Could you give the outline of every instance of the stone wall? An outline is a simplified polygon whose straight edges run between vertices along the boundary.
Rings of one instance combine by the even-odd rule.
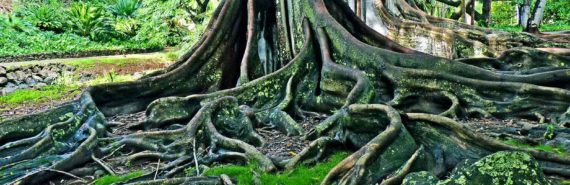
[[[148,49],[120,49],[98,50],[89,51],[75,52],[65,52],[43,53],[29,54],[25,55],[5,56],[0,56],[0,63],[16,62],[20,61],[43,60],[47,59],[64,58],[73,58],[88,57],[95,56],[116,55],[129,54],[154,52],[162,50],[161,48],[150,48]]]
[[[52,84],[61,76],[64,71],[75,71],[75,68],[73,66],[69,66],[62,64],[53,63],[51,64],[35,65],[7,68],[0,66],[0,95],[5,95],[13,92],[19,89],[23,89],[38,88],[48,85]]]

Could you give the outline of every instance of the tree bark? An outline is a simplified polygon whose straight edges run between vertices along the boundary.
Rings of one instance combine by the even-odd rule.
[[[526,23],[529,24],[525,27],[524,31],[532,33],[537,33],[539,32],[539,28],[542,21],[543,17],[544,10],[546,6],[546,0],[536,0],[532,14],[533,15],[529,18],[530,22]]]
[[[491,14],[492,0],[483,0],[483,6],[482,11],[484,22],[486,27],[489,27],[491,24]]]
[[[530,10],[530,0],[523,0],[523,3],[521,7],[520,14],[521,18],[520,19],[520,24],[523,28],[523,30],[527,30],[529,22]]]

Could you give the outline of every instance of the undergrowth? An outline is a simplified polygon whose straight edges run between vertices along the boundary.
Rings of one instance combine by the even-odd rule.
[[[123,175],[107,175],[100,178],[94,181],[93,185],[104,185],[119,184],[123,182],[125,182],[131,179],[139,177],[145,174],[144,173],[142,170],[140,170],[138,171],[133,172]]]
[[[511,139],[504,141],[504,143],[513,146],[525,148],[529,148],[543,151],[555,153],[565,155],[570,155],[569,151],[566,151],[564,148],[560,147],[546,145],[542,144],[536,145],[531,145],[517,140]]]
[[[225,165],[215,166],[206,170],[202,175],[209,176],[218,176],[222,174],[225,174],[231,177],[233,181],[237,181],[237,185],[248,185],[254,183],[254,172],[258,174],[260,183],[269,185],[276,184],[306,185],[319,184],[332,168],[350,154],[346,152],[340,152],[333,155],[325,161],[318,163],[313,166],[309,166],[301,165],[292,170],[289,170],[277,173],[272,173],[264,172],[256,168],[255,165],[242,166],[232,165]],[[191,169],[187,170],[187,175],[194,175]]]

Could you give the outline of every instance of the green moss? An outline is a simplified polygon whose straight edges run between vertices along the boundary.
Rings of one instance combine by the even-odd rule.
[[[112,185],[110,184],[125,182],[131,179],[133,179],[141,176],[145,174],[144,173],[143,171],[136,171],[123,175],[107,175],[100,178],[94,181],[94,184],[97,185]]]
[[[509,145],[518,147],[535,149],[538,150],[549,152],[566,155],[570,155],[570,152],[561,147],[551,146],[541,144],[537,145],[531,145],[524,143],[521,142],[517,140],[511,139],[504,141],[504,143]]]
[[[246,166],[224,165],[214,167],[209,169],[204,172],[204,175],[209,176],[217,176],[223,174],[230,176],[233,180],[237,180],[237,185],[243,185],[252,184],[253,180],[253,171],[256,171],[260,175],[259,179],[262,184],[285,184],[306,185],[319,184],[332,168],[350,154],[342,152],[333,155],[326,161],[317,164],[313,166],[298,166],[293,170],[276,173],[270,173],[262,172],[253,165]],[[192,176],[192,173],[187,174]]]
[[[448,179],[440,181],[435,180],[435,178],[426,172],[420,173],[412,173],[406,177],[403,184],[435,184],[439,185],[450,184],[529,184],[550,184],[543,173],[537,161],[528,154],[521,152],[515,152],[501,151],[487,156],[472,164],[459,167]]]

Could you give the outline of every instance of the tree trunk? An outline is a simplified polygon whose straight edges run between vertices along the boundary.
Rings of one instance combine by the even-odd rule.
[[[354,152],[334,167],[323,180],[321,184],[397,184],[408,182],[427,172],[442,178],[453,172],[464,172],[467,162],[479,160],[476,164],[486,164],[490,160],[496,167],[486,167],[475,173],[467,173],[461,177],[450,175],[448,181],[470,182],[474,184],[547,183],[543,173],[569,177],[570,156],[508,145],[472,130],[458,121],[477,118],[514,119],[545,119],[549,122],[562,124],[570,120],[570,85],[570,58],[547,52],[565,53],[563,48],[535,49],[529,47],[570,47],[566,36],[544,38],[529,34],[498,32],[428,15],[402,0],[374,1],[378,17],[387,28],[387,37],[368,27],[343,0],[285,0],[275,1],[253,0],[225,0],[217,8],[201,40],[172,66],[131,82],[97,85],[85,90],[79,99],[47,111],[0,122],[0,184],[43,184],[60,175],[83,172],[85,176],[91,176],[103,166],[100,159],[107,158],[111,165],[131,170],[149,163],[135,163],[139,161],[161,161],[164,165],[128,182],[132,184],[222,184],[219,177],[186,177],[185,169],[218,163],[251,164],[267,172],[319,162],[336,150],[346,150]],[[302,136],[311,143],[296,156],[285,158],[272,158],[258,149],[273,140],[257,133],[268,129],[289,136]],[[144,121],[127,124],[110,122],[105,118],[123,114],[132,114],[145,110]],[[496,58],[467,58],[478,54],[496,55]],[[428,175],[423,181],[435,183],[436,178]],[[513,155],[501,151],[517,151]],[[556,131],[567,132],[563,127]]]
[[[524,31],[532,33],[537,33],[539,32],[539,28],[542,21],[543,17],[544,10],[546,6],[546,0],[536,0],[534,7],[534,9],[531,17],[530,18],[531,21],[526,24],[528,24],[525,29]]]
[[[491,14],[492,0],[483,0],[483,6],[482,11],[484,19],[485,26],[488,27],[491,25]]]
[[[523,30],[527,30],[528,25],[529,21],[530,11],[530,0],[523,0],[523,2],[520,13],[521,16],[520,21],[521,19],[520,24],[523,28]]]

